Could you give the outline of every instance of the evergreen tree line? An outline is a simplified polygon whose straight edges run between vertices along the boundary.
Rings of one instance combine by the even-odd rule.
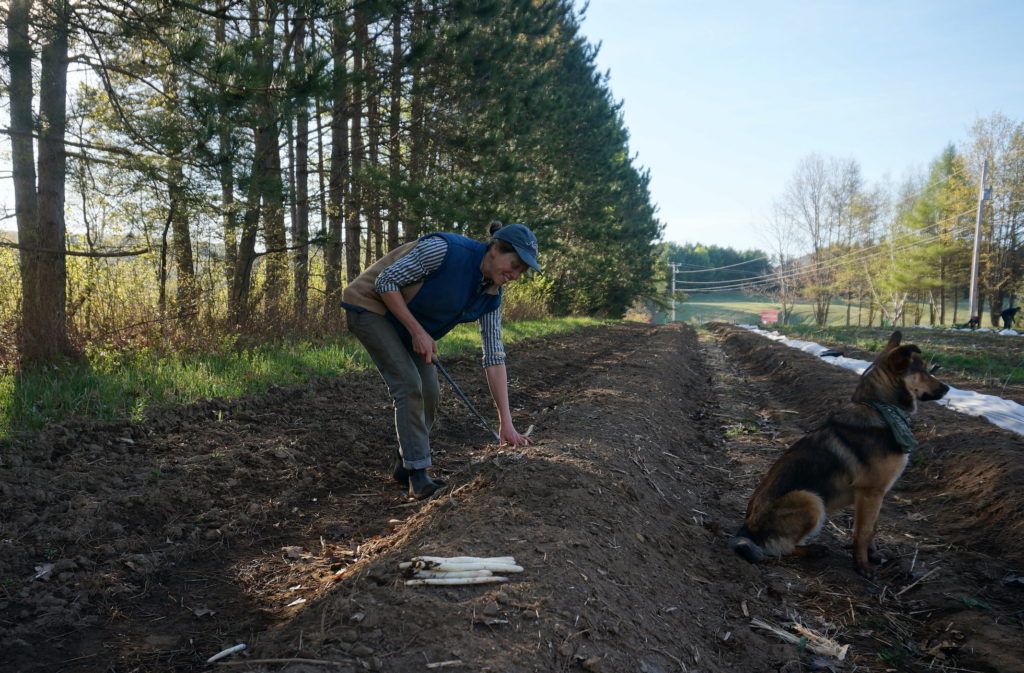
[[[790,318],[794,302],[812,302],[816,324],[824,325],[834,318],[835,300],[843,300],[846,324],[965,324],[970,317],[966,304],[977,240],[977,309],[992,326],[1000,326],[1000,310],[1016,304],[1024,290],[1024,125],[998,113],[976,121],[966,141],[948,146],[921,172],[896,183],[866,184],[856,159],[811,155],[801,160],[760,228],[767,253],[755,252],[713,256],[709,247],[707,261],[699,257],[703,246],[680,248],[667,261],[684,262],[676,275],[678,292],[742,290],[767,295],[779,303],[782,323]],[[685,272],[697,267],[707,269],[700,278]],[[769,257],[769,267],[757,270],[763,256]],[[725,269],[741,260],[749,263]],[[985,165],[984,192],[980,182]]]
[[[5,76],[16,205],[21,359],[30,363],[74,353],[81,342],[152,325],[186,331],[341,327],[339,301],[341,287],[392,247],[432,231],[449,231],[483,239],[491,220],[527,223],[539,237],[545,274],[530,280],[519,293],[546,312],[617,316],[651,288],[661,227],[649,197],[649,176],[633,163],[619,106],[595,65],[596,49],[579,33],[580,17],[569,0],[116,0],[12,0],[6,12]]]

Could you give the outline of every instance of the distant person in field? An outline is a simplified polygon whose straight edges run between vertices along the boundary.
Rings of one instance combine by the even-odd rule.
[[[478,321],[481,334],[485,377],[499,416],[499,439],[513,446],[530,444],[530,439],[516,430],[510,411],[504,349],[501,340],[501,307],[503,287],[531,268],[539,272],[537,238],[526,225],[493,223],[490,229],[491,239],[487,244],[457,234],[432,233],[394,249],[363,272],[344,289],[343,300],[348,328],[363,344],[386,383],[394,407],[398,462],[392,473],[397,482],[408,485],[409,495],[418,499],[427,498],[446,483],[430,476],[426,469],[432,465],[429,435],[439,400],[439,385],[433,359],[437,352],[436,342],[459,323]]]
[[[971,317],[965,326],[968,328],[973,329],[980,327],[980,316],[975,315]]]
[[[1019,307],[1009,307],[1002,310],[1000,314],[1004,323],[1004,329],[1012,329],[1015,316],[1019,309]]]

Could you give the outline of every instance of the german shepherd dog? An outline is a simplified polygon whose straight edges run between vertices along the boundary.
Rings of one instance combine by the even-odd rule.
[[[757,487],[747,507],[744,524],[729,541],[729,547],[754,564],[766,556],[820,554],[822,547],[804,544],[819,532],[828,515],[853,503],[853,560],[858,573],[871,579],[876,575],[870,563],[879,564],[883,559],[877,555],[873,539],[883,498],[905,469],[911,451],[916,447],[908,417],[916,410],[919,401],[940,400],[950,389],[932,374],[915,345],[900,345],[903,336],[897,330],[872,364],[861,377],[850,404],[832,414],[822,426],[797,441],[781,455]]]

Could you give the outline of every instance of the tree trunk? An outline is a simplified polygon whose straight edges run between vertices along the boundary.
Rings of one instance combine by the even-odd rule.
[[[317,140],[317,173],[319,217],[320,222],[318,236],[320,240],[319,246],[323,247],[328,233],[328,217],[326,167],[325,154],[323,142],[324,138],[323,121],[324,113],[319,95],[315,99],[316,134]]]
[[[820,292],[816,292],[815,297],[815,306],[814,310],[816,323],[819,327],[823,327],[827,324],[829,304],[831,297]]]
[[[268,151],[264,134],[256,133],[254,140],[254,153],[248,190],[246,209],[244,215],[229,299],[229,313],[233,325],[243,327],[248,323],[250,311],[250,300],[253,266],[256,258],[255,248],[261,211],[260,202],[260,191],[257,178],[263,171]]]
[[[305,321],[308,305],[308,294],[309,276],[308,265],[309,251],[308,246],[309,234],[308,149],[309,121],[308,100],[304,95],[299,101],[296,123],[295,156],[294,164],[295,171],[293,234],[293,243],[296,247],[293,260],[294,268],[294,279],[295,315],[301,321]],[[296,70],[301,73],[305,70],[305,38],[306,18],[301,13],[296,19],[295,62]]]
[[[283,181],[279,132],[279,116],[271,93],[274,77],[274,58],[275,28],[278,17],[276,3],[268,2],[261,22],[253,25],[252,35],[257,35],[262,30],[262,44],[256,58],[256,64],[263,87],[256,105],[258,113],[258,127],[255,132],[263,137],[264,157],[260,173],[253,176],[253,182],[259,186],[259,196],[262,201],[262,214],[264,239],[267,250],[264,264],[265,272],[265,307],[271,320],[281,317],[287,290],[289,274],[283,193]],[[254,14],[259,15],[258,3],[254,2]]]
[[[988,293],[989,311],[989,315],[992,327],[998,328],[1002,326],[1000,313],[1001,301],[1001,291],[991,291]],[[979,314],[983,313],[982,307],[979,305]]]
[[[10,77],[9,95],[13,180],[17,226],[20,244],[28,246],[38,247],[35,234],[38,224],[38,206],[36,190],[35,152],[33,138],[34,127],[33,116],[32,46],[29,36],[29,15],[33,0],[12,0],[8,15],[7,27],[8,39],[8,61]],[[23,283],[28,270],[33,270],[38,258],[28,251],[20,251],[21,272]]]
[[[250,321],[252,276],[256,256],[255,245],[261,220],[267,220],[273,201],[266,183],[273,180],[271,168],[276,163],[270,154],[279,152],[276,134],[273,138],[273,112],[267,91],[254,103],[258,114],[252,130],[254,151],[247,189],[246,204],[229,299],[229,313],[234,326],[243,327]],[[271,67],[267,45],[263,45],[255,57],[255,67],[261,75],[265,89],[270,86]],[[254,38],[260,36],[265,23],[260,15],[260,4],[255,0],[250,0],[249,7],[250,35]],[[267,247],[271,247],[271,240],[268,234],[266,239]],[[263,225],[266,230],[273,226],[264,221]],[[278,155],[276,166],[280,163]]]
[[[418,61],[413,68],[412,77],[410,111],[410,132],[409,185],[419,191],[423,186],[426,145],[425,132],[425,102],[426,96],[423,67]],[[418,202],[419,194],[413,196],[414,207],[406,210],[405,231],[406,242],[418,239],[422,223],[421,214]],[[422,0],[415,0],[412,23],[412,43],[416,40],[423,28],[424,12]]]
[[[234,168],[233,151],[230,131],[224,129],[220,134],[220,181],[222,204],[221,224],[224,247],[224,262],[223,267],[225,277],[230,287],[237,261],[238,249],[238,220],[234,195]]]
[[[390,81],[389,138],[388,142],[389,158],[389,190],[387,240],[388,251],[399,245],[399,224],[401,220],[399,190],[401,182],[401,144],[400,135],[402,91],[402,13],[396,10],[392,17],[392,45]]]
[[[220,126],[218,156],[222,206],[222,219],[224,250],[224,275],[229,288],[233,281],[237,258],[237,229],[238,225],[234,197],[234,151],[230,127],[227,122],[228,104],[228,94],[227,87],[221,85],[220,92],[221,97],[218,122]],[[226,45],[226,19],[221,19],[216,22],[215,35],[216,43],[220,46]],[[218,0],[218,10],[226,12],[226,0]]]
[[[945,259],[941,259],[939,267],[939,324],[946,325],[946,301],[947,297],[946,292],[946,263]]]
[[[259,130],[266,136],[265,143],[267,148],[265,173],[256,181],[263,186],[262,192],[264,227],[264,237],[267,250],[265,264],[265,306],[272,320],[281,317],[287,292],[289,275],[284,203],[283,198],[283,183],[279,136],[276,123],[270,118],[268,113],[268,125]]]
[[[19,234],[22,293],[22,323],[19,344],[23,364],[38,364],[74,355],[67,332],[65,229],[64,221],[66,158],[64,143],[66,116],[66,86],[68,59],[68,8],[65,0],[54,0],[45,5],[40,64],[39,152],[37,170],[32,168],[32,54],[28,31],[32,0],[13,0],[8,15],[8,33],[11,103],[12,158],[15,181],[15,204]]]
[[[195,317],[198,305],[198,291],[196,282],[187,204],[184,197],[184,172],[180,162],[173,160],[169,178],[169,217],[172,229],[177,289],[176,296],[178,319],[186,323],[191,322]]]
[[[314,95],[314,112],[316,127],[318,204],[320,225],[316,236],[319,240],[319,246],[323,249],[328,232],[328,218],[326,167],[324,144],[324,134],[323,123],[324,111],[322,105],[323,95]],[[319,53],[319,46],[317,42],[319,33],[314,29],[309,31],[310,43],[310,50],[315,53]]]
[[[7,59],[10,76],[10,144],[14,183],[14,208],[16,212],[18,241],[27,246],[26,237],[35,235],[35,229],[38,223],[38,204],[36,200],[36,153],[32,138],[34,132],[32,109],[32,43],[29,37],[29,13],[32,8],[32,0],[11,0],[10,9],[7,14]],[[20,255],[23,275],[28,254],[24,251]]]
[[[169,237],[174,217],[173,208],[175,204],[172,202],[169,207],[160,240],[160,251],[158,273],[158,314],[161,318],[161,334],[166,333],[166,321],[162,319],[167,315],[167,295],[168,267]]]
[[[372,181],[364,182],[363,201],[368,231],[367,240],[366,267],[384,255],[384,239],[380,182],[376,178],[380,164],[380,118],[379,107],[383,98],[375,86],[367,94],[367,152],[368,164],[375,177]],[[379,81],[373,59],[366,62],[367,81]],[[371,43],[367,43],[367,52],[371,54],[375,53],[375,46]],[[369,40],[368,33],[364,26],[363,37]]]
[[[351,173],[346,216],[346,237],[345,241],[346,259],[346,278],[350,283],[360,273],[361,198],[363,142],[362,135],[362,125],[364,85],[363,57],[366,46],[365,40],[366,30],[364,11],[357,7],[354,13],[354,39],[352,43],[353,67],[353,77],[350,113],[351,119],[351,142],[350,163]]]
[[[166,177],[168,196],[168,220],[170,224],[172,236],[172,249],[175,265],[176,293],[176,314],[179,321],[187,324],[194,319],[197,306],[197,292],[185,182],[184,168],[180,158],[184,152],[183,144],[174,135],[167,144],[168,156],[165,162]],[[178,92],[178,77],[172,65],[164,72],[163,79],[164,95],[175,105],[181,105]]]
[[[348,77],[346,71],[348,44],[348,27],[343,16],[339,14],[335,17],[332,29],[333,91],[331,127],[331,156],[329,182],[328,227],[329,231],[325,247],[325,322],[330,325],[336,323],[340,314],[342,250],[342,238],[347,190],[348,138]]]

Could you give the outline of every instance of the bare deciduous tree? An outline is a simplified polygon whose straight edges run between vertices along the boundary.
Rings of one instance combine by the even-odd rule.
[[[845,228],[850,227],[854,219],[857,200],[863,189],[863,184],[858,163],[852,159],[827,158],[813,153],[799,163],[777,208],[779,214],[799,233],[809,257],[803,280],[805,292],[814,302],[815,321],[820,325],[826,324],[830,306],[835,290],[835,275],[833,267],[829,262],[841,240]]]

